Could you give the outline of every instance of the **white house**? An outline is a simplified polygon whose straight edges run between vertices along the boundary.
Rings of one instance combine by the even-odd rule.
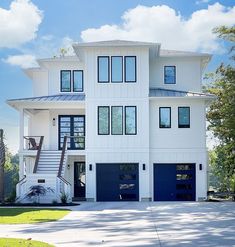
[[[76,56],[44,59],[38,60],[39,68],[26,69],[25,73],[33,80],[33,97],[7,100],[8,104],[19,111],[20,125],[20,181],[17,186],[17,195],[20,201],[26,201],[25,194],[31,185],[41,185],[53,189],[55,193],[49,193],[43,198],[45,202],[59,201],[61,193],[69,194],[69,200],[106,201],[192,201],[205,199],[207,195],[207,160],[205,108],[214,96],[202,92],[202,73],[211,57],[207,54],[167,50],[163,50],[158,43],[135,42],[114,40],[108,41],[73,44]]]

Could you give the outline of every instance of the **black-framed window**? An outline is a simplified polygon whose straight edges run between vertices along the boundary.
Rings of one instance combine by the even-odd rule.
[[[103,83],[108,83],[109,81],[110,66],[109,63],[109,56],[98,56],[98,82]]]
[[[124,82],[123,81],[123,57],[121,56],[112,56],[111,59],[111,82],[116,83]]]
[[[61,92],[71,92],[71,71],[69,70],[61,70],[60,74],[61,84]]]
[[[176,84],[176,66],[164,66],[164,84]]]
[[[159,128],[171,128],[171,107],[159,107]]]
[[[73,92],[83,92],[83,71],[81,70],[74,70],[73,73]]]
[[[137,107],[135,106],[125,106],[125,134],[128,135],[136,135],[137,133]]]
[[[122,135],[123,133],[123,107],[121,106],[112,106],[111,109],[111,134],[114,135]]]
[[[190,128],[190,107],[178,107],[178,127],[181,128]]]
[[[125,75],[125,82],[136,82],[136,56],[125,56],[124,59]]]
[[[110,133],[110,123],[109,118],[110,120],[110,107],[108,106],[98,106],[98,135],[109,135]]]

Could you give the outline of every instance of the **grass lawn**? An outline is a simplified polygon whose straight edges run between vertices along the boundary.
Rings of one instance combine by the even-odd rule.
[[[0,246],[3,247],[53,247],[53,245],[50,245],[46,243],[37,241],[29,240],[20,239],[8,238],[0,238]]]
[[[0,208],[0,224],[22,224],[33,223],[46,222],[55,221],[62,218],[70,212],[70,210],[62,209],[56,209],[36,208]]]

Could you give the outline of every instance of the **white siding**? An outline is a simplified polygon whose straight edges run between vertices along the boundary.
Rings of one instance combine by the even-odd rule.
[[[176,90],[180,90],[200,92],[201,90],[201,59],[196,57],[195,58],[189,57],[180,57],[182,58],[172,57],[167,58],[165,57],[160,57],[150,61],[150,87],[157,87]],[[176,66],[176,84],[164,84],[164,66]]]

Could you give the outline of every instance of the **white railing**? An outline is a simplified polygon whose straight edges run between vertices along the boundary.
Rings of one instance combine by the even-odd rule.
[[[65,194],[67,197],[67,202],[71,202],[72,201],[71,192],[71,187],[72,187],[70,183],[65,179],[62,177],[57,177],[57,194],[59,201],[61,198],[59,197],[63,194]]]

